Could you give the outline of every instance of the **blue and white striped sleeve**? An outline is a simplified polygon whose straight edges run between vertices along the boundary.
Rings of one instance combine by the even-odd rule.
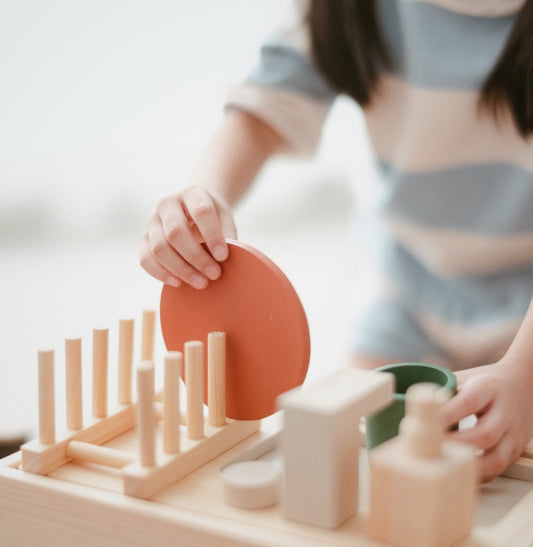
[[[226,101],[226,108],[237,108],[248,112],[261,119],[281,135],[285,143],[285,152],[307,155],[312,154],[318,146],[323,125],[336,94],[318,72],[310,58],[307,31],[303,13],[300,8],[296,20],[274,34],[264,42],[260,50],[257,63],[242,82],[229,89]]]

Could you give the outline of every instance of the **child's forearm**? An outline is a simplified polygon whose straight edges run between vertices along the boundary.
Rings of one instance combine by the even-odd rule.
[[[528,381],[533,385],[533,298],[523,321],[515,337],[504,358],[507,364],[516,368],[520,373],[525,375]]]
[[[278,151],[282,143],[281,137],[265,123],[249,114],[239,111],[228,111],[221,126],[208,143],[193,167],[190,182],[203,187],[224,200],[231,206],[235,205],[250,186],[255,177],[267,159]]]

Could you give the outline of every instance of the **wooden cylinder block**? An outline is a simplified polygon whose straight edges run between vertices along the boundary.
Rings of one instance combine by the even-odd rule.
[[[76,430],[83,428],[82,395],[82,372],[81,349],[81,338],[65,339],[65,363],[66,385],[66,411],[67,429]]]
[[[155,322],[155,316],[156,312],[153,310],[144,310],[142,317],[142,329],[141,352],[141,361],[149,360],[152,361],[154,356],[154,344]]]
[[[181,352],[169,352],[165,358],[164,384],[163,405],[163,451],[170,454],[179,452],[180,448],[180,409],[179,386],[179,379],[182,372],[183,362],[183,356]]]
[[[208,335],[208,424],[215,426],[223,426],[226,422],[226,334],[223,332],[210,332]]]
[[[39,442],[43,444],[53,444],[55,441],[55,404],[54,381],[54,354],[53,350],[41,350],[38,354],[38,369],[39,403]]]
[[[107,385],[108,377],[108,329],[93,329],[93,375],[92,398],[92,408],[93,416],[97,418],[103,418],[107,416],[107,393],[108,389]]]
[[[276,503],[280,495],[282,468],[271,462],[258,460],[244,461],[231,464],[224,468],[221,473],[222,477],[224,496],[226,502],[233,506],[245,509],[254,509],[267,507]]]
[[[119,319],[119,342],[118,357],[119,361],[118,384],[118,402],[125,405],[132,403],[132,379],[134,328],[134,319]]]
[[[184,344],[185,356],[185,375],[187,399],[187,434],[190,439],[201,439],[204,435],[203,396],[204,377],[203,368],[203,343],[199,341],[189,341]]]
[[[142,361],[137,369],[138,410],[138,419],[140,459],[141,466],[148,467],[155,465],[155,416],[153,404],[154,398],[154,364],[150,361]]]

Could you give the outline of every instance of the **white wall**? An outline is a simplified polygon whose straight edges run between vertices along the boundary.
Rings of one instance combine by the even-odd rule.
[[[11,424],[33,421],[35,398],[35,353],[39,346],[61,347],[64,336],[75,334],[90,335],[90,327],[106,324],[113,328],[119,315],[137,314],[145,306],[156,306],[160,288],[137,264],[137,243],[148,216],[160,195],[178,189],[195,155],[220,118],[225,89],[240,78],[255,58],[257,47],[287,5],[284,0],[19,0],[2,2],[0,21],[0,286],[0,343],[3,355],[0,371],[0,435]],[[331,114],[319,155],[312,163],[285,159],[274,162],[261,176],[258,185],[236,212],[241,238],[259,247],[284,269],[300,294],[309,318],[313,347],[311,371],[326,371],[340,351],[338,332],[343,291],[349,280],[347,227],[352,173],[357,171],[363,179],[369,172],[368,147],[359,111],[342,99]]]
[[[132,200],[132,196],[153,196],[171,187],[218,119],[225,88],[241,75],[253,58],[258,43],[274,22],[284,3],[280,0],[256,2],[229,0],[172,1],[168,0],[76,0],[22,0],[15,2],[3,2],[0,24],[1,86],[0,117],[0,204],[2,208],[16,206],[31,197],[34,203],[49,202],[75,226],[88,220],[104,201]]]

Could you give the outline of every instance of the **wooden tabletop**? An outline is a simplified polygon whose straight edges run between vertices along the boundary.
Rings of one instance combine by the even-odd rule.
[[[366,510],[366,451],[362,449],[360,464],[361,511],[333,531],[289,521],[282,517],[276,505],[263,509],[245,510],[232,507],[224,503],[220,469],[271,433],[279,424],[275,418],[266,421],[260,432],[159,493],[150,500],[133,499],[121,493],[120,471],[89,464],[67,463],[47,476],[26,473],[19,469],[20,457],[18,453],[0,460],[0,512],[2,523],[2,540],[9,544],[47,543],[57,545],[93,545],[97,544],[130,545],[166,544],[193,545],[274,545],[278,546],[325,545],[381,545],[365,537],[364,526]],[[481,487],[475,528],[462,546],[529,546],[533,544],[533,485],[529,482],[501,477]],[[109,447],[125,450],[133,449],[137,441],[134,429],[106,443]]]

